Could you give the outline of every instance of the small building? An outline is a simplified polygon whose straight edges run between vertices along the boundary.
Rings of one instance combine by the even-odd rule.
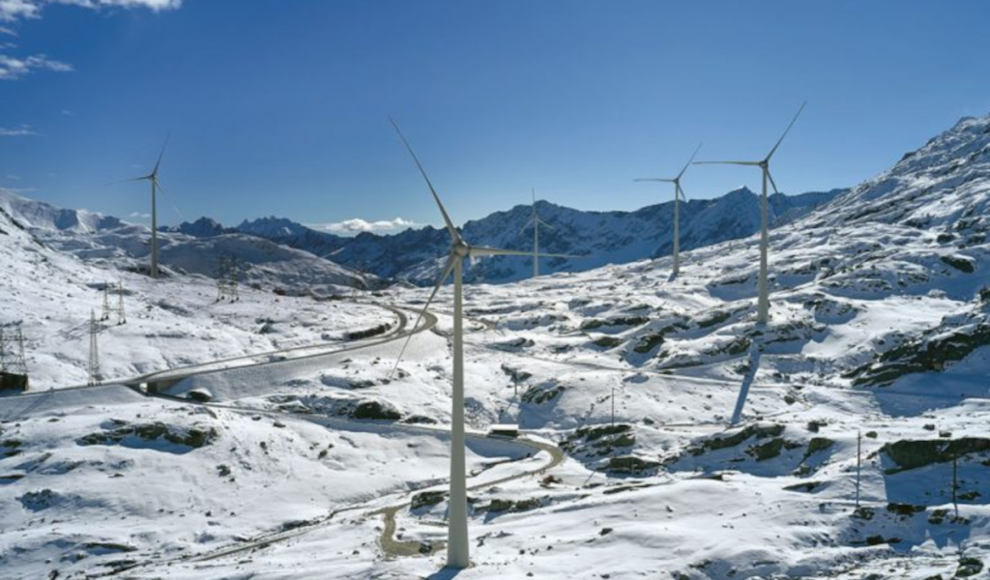
[[[494,424],[489,428],[488,435],[493,436],[509,438],[517,438],[519,435],[519,429],[517,424]]]
[[[22,393],[28,391],[29,380],[27,374],[19,374],[4,372],[0,372],[0,392],[15,392]]]

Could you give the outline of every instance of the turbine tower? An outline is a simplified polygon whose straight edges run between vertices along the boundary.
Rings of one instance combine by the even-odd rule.
[[[152,232],[151,247],[151,278],[158,278],[159,274],[158,259],[157,226],[157,219],[156,196],[157,191],[163,189],[158,180],[158,173],[164,152],[167,146],[169,138],[167,137],[152,171],[147,175],[127,180],[125,181],[150,181],[151,185],[151,215],[152,221],[151,228]]]
[[[527,228],[532,226],[534,233],[533,268],[533,279],[539,277],[539,263],[538,259],[539,253],[539,228],[541,225],[552,230],[554,229],[551,225],[547,223],[538,216],[536,208],[535,189],[531,190],[533,202],[532,207],[532,216],[520,232],[521,233]]]
[[[91,310],[91,316],[89,328],[89,345],[88,374],[89,378],[87,384],[91,386],[101,384],[101,376],[98,345],[98,335],[100,328],[95,316],[95,311]]]
[[[768,258],[768,202],[767,187],[768,181],[773,187],[775,193],[779,193],[776,185],[769,170],[769,162],[805,107],[806,103],[804,101],[779,139],[764,159],[759,161],[709,161],[695,162],[695,164],[723,164],[753,166],[760,167],[762,171],[761,235],[760,246],[760,264],[758,284],[758,315],[757,322],[761,324],[767,323],[769,316]]]
[[[679,257],[679,203],[680,199],[686,199],[680,184],[680,180],[694,159],[701,147],[700,143],[687,163],[678,175],[672,179],[662,178],[640,178],[633,180],[639,182],[661,182],[672,183],[675,185],[674,208],[673,256],[673,276],[678,275],[680,262]]]
[[[451,441],[450,488],[448,523],[447,567],[457,569],[465,568],[470,565],[467,509],[464,410],[464,370],[463,360],[462,279],[464,258],[486,256],[530,256],[534,253],[469,245],[459,234],[442,203],[425,170],[394,120],[390,116],[389,120],[403,144],[411,156],[437,204],[452,242],[450,253],[437,283],[412,328],[415,329],[445,280],[452,272],[454,277],[453,348],[453,381]],[[411,332],[401,350],[393,374],[412,336]],[[543,254],[543,256],[562,257],[576,257],[554,254]]]

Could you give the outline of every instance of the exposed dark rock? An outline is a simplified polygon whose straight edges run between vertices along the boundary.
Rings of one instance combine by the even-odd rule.
[[[887,475],[932,464],[948,462],[967,454],[981,452],[990,450],[990,438],[966,437],[953,440],[938,439],[934,440],[902,440],[885,444],[880,450],[897,466],[886,470]]]
[[[354,409],[350,416],[356,419],[381,420],[396,421],[402,418],[402,415],[393,407],[389,404],[378,401],[361,401]]]
[[[613,474],[628,475],[642,475],[652,471],[659,467],[660,463],[655,461],[646,460],[635,456],[621,456],[610,458],[606,468],[607,471]]]
[[[816,481],[807,481],[809,482],[804,482],[787,486],[786,485],[783,489],[790,491],[798,491],[810,493],[825,484],[824,482]]]
[[[970,258],[956,255],[954,256],[942,256],[940,261],[956,269],[965,273],[973,273],[975,270],[974,261]]]
[[[771,437],[777,437],[784,432],[784,425],[772,424],[774,425],[750,425],[736,432],[729,435],[713,437],[700,442],[699,446],[690,449],[689,451],[694,455],[700,455],[708,451],[712,451],[737,446],[749,439],[754,437],[760,439]]]
[[[446,492],[440,491],[425,491],[414,495],[411,500],[410,509],[415,510],[439,504],[446,498]]]
[[[540,404],[546,403],[554,400],[566,390],[566,386],[552,382],[535,385],[528,388],[520,397],[521,401],[525,403]]]
[[[205,428],[187,428],[168,425],[160,422],[122,426],[113,430],[94,433],[81,437],[77,442],[81,445],[98,445],[127,444],[129,438],[135,438],[145,441],[151,441],[164,440],[177,445],[181,445],[193,448],[200,448],[213,442],[218,437],[218,433],[213,427]]]
[[[893,503],[889,503],[887,506],[887,511],[901,517],[911,517],[917,513],[924,512],[926,508],[923,506],[917,506],[909,504]]]
[[[497,498],[490,501],[487,510],[492,513],[517,512],[524,512],[539,508],[544,504],[547,498],[533,498],[522,500],[500,499]]]
[[[959,565],[955,574],[955,578],[963,578],[972,577],[978,574],[983,570],[984,566],[983,562],[977,558],[973,557],[965,557],[960,560]]]

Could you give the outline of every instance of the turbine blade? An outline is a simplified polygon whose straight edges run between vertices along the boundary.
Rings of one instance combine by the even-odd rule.
[[[793,118],[778,141],[774,146],[766,157],[766,160],[769,160],[774,154],[798,118],[805,107],[808,101],[804,101]]]
[[[436,284],[427,301],[423,308],[419,313],[416,320],[403,344],[394,366],[387,377],[390,380],[398,368],[407,347],[419,323],[438,292],[444,281],[450,274],[453,268],[455,257],[450,254],[443,271],[438,279]]]
[[[537,218],[540,225],[551,230],[556,230],[556,228],[550,224],[541,219]]]
[[[677,187],[681,200],[686,202],[686,196],[682,187],[681,187],[679,182],[678,181]]]
[[[177,207],[172,201],[170,195],[162,195],[163,198],[165,198],[169,205],[178,217],[183,221],[187,221],[184,215]],[[155,183],[159,194],[163,194],[164,190],[159,181],[155,178]]]
[[[167,136],[159,155],[151,175],[157,175],[158,170],[164,153],[167,146],[170,138],[170,134],[167,134]]]
[[[520,230],[519,233],[520,235],[524,233],[534,222],[534,218],[530,218],[526,223]]]
[[[400,139],[412,157],[420,172],[427,184],[439,208],[444,220],[446,228],[451,236],[454,243],[461,241],[461,237],[457,232],[439,197],[424,168],[408,142],[402,133],[394,119],[387,117],[398,135]]]
[[[674,182],[674,179],[656,178],[637,178],[632,181],[637,182]]]
[[[759,166],[761,162],[759,161],[699,161],[697,162],[693,162],[692,165],[717,164],[742,165],[747,166]]]
[[[150,176],[146,176],[121,180],[114,181],[104,184],[104,187],[108,186],[137,181],[150,180],[152,176],[148,175]]]
[[[699,143],[699,144],[690,158],[676,178],[679,181],[688,168],[692,163],[700,149],[703,143]]]
[[[767,176],[773,188],[774,192],[775,193],[779,193],[778,189],[768,169],[767,172]]]
[[[532,257],[535,252],[530,252],[492,248],[486,247],[470,246],[470,254],[472,257],[479,256],[515,256]],[[561,254],[541,253],[537,253],[536,257],[582,258],[581,256]]]

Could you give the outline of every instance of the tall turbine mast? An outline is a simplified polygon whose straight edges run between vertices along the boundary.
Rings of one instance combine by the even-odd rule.
[[[674,208],[673,256],[673,267],[672,274],[676,277],[679,273],[680,262],[679,257],[679,202],[682,198],[686,202],[686,197],[680,184],[680,180],[694,159],[703,144],[699,144],[689,160],[685,165],[677,176],[671,179],[663,178],[640,178],[633,180],[639,182],[644,182],[648,181],[673,183],[675,185]]]
[[[470,565],[467,509],[465,445],[463,344],[462,291],[463,260],[467,258],[481,256],[531,256],[531,252],[524,252],[469,245],[456,229],[423,167],[395,121],[390,116],[389,121],[418,168],[441,214],[452,243],[450,253],[437,283],[412,328],[416,328],[445,280],[452,272],[454,280],[453,387],[451,421],[450,495],[449,500],[448,525],[447,566],[456,569],[465,568]],[[396,370],[412,335],[410,332],[401,350],[392,373]],[[564,257],[577,257],[544,253],[543,256]]]
[[[100,328],[95,316],[95,311],[91,310],[91,317],[89,327],[89,350],[88,367],[88,385],[97,385],[101,384],[101,376],[98,345],[98,335]]]
[[[535,195],[535,189],[531,189],[532,201],[532,217],[522,229],[520,233],[532,225],[534,232],[534,249],[532,254],[533,258],[533,279],[539,277],[539,227],[542,226],[553,230],[554,228],[539,217],[537,213]]]
[[[709,161],[695,162],[695,164],[721,164],[755,166],[761,168],[762,174],[761,232],[760,249],[760,264],[758,286],[758,323],[763,324],[768,323],[769,313],[768,260],[768,198],[767,187],[768,181],[773,187],[775,193],[779,193],[776,185],[769,170],[769,162],[805,107],[806,103],[804,101],[779,139],[764,159],[757,161]]]
[[[153,169],[148,175],[126,180],[124,182],[145,181],[150,181],[151,185],[151,216],[152,220],[151,229],[151,246],[150,250],[151,262],[151,278],[158,278],[159,274],[158,255],[157,228],[157,212],[156,195],[159,190],[163,190],[158,179],[158,174],[163,155],[169,141],[169,137],[167,136]]]

